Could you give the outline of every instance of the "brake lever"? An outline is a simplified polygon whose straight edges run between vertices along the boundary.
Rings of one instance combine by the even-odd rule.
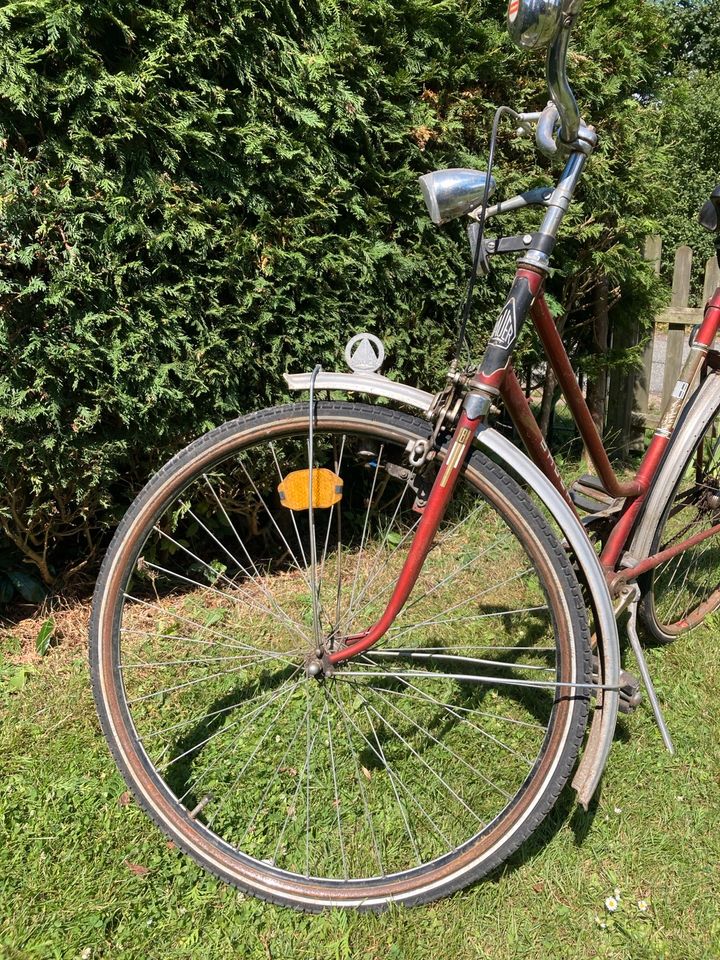
[[[555,137],[556,128],[559,124],[560,119],[558,110],[554,102],[551,99],[548,103],[542,113],[536,127],[535,136],[537,146],[540,152],[547,156],[553,157],[557,151],[557,145]]]

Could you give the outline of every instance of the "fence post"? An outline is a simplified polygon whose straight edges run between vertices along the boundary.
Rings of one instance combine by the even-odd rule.
[[[705,269],[703,295],[702,308],[706,303],[712,297],[717,287],[720,286],[720,266],[716,256],[712,256],[707,260]]]
[[[683,349],[686,337],[686,331],[685,324],[670,321],[668,328],[663,385],[663,394],[662,407],[666,406],[679,375],[682,364]],[[671,310],[684,309],[688,307],[690,291],[690,284],[692,264],[692,251],[689,246],[683,245],[676,251],[672,289]]]
[[[614,451],[621,456],[626,456],[631,452],[643,453],[645,446],[645,426],[648,413],[653,353],[653,331],[645,339],[641,369],[625,373],[614,373],[611,378],[610,393],[608,408],[608,439],[614,443]],[[629,329],[618,328],[613,335],[613,347],[623,348],[637,345],[644,336],[638,321]],[[660,273],[662,246],[661,236],[654,235],[646,237],[644,259],[652,264],[656,276]]]

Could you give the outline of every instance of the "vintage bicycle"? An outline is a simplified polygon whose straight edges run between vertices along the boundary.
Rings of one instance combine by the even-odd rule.
[[[166,464],[146,485],[122,522],[105,558],[94,599],[90,649],[93,685],[102,727],[121,772],[145,810],[177,845],[218,877],[263,898],[309,910],[333,906],[369,909],[433,901],[485,875],[507,859],[547,816],[583,752],[571,783],[586,807],[603,773],[619,711],[638,706],[640,682],[622,670],[617,622],[625,627],[666,746],[673,748],[636,633],[638,613],[656,640],[672,640],[720,606],[720,353],[711,348],[720,324],[720,288],[710,300],[667,409],[633,480],[618,480],[585,404],[542,293],[559,227],[597,140],[595,130],[582,121],[566,73],[567,45],[583,0],[510,0],[507,26],[521,46],[547,46],[548,106],[536,114],[500,108],[494,120],[488,170],[439,170],[420,179],[428,211],[436,224],[468,215],[474,279],[495,255],[519,253],[517,273],[478,370],[451,364],[445,388],[437,396],[379,374],[383,346],[368,333],[353,338],[346,353],[352,372],[288,374],[289,389],[309,392],[308,399],[241,417],[200,437]],[[537,330],[598,473],[565,488],[512,368],[513,346],[528,315]],[[494,148],[501,117],[508,116],[547,154],[566,155],[558,182],[491,205]],[[488,238],[489,220],[533,204],[545,211],[537,233]],[[498,396],[510,413],[528,455],[489,424]],[[719,233],[720,186],[700,214],[704,227]],[[373,403],[335,399],[340,392],[375,398]]]

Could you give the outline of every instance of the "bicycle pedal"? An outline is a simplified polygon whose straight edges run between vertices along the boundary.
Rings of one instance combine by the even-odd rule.
[[[632,714],[643,701],[643,695],[640,686],[640,680],[636,677],[625,670],[621,670],[619,678],[619,701],[618,708],[619,712],[626,714]],[[593,673],[592,677],[593,683],[600,683],[599,666],[599,661],[597,656],[593,656]]]
[[[619,711],[625,714],[633,714],[643,700],[643,695],[640,689],[640,680],[628,672],[622,669],[619,680],[620,685],[619,696],[619,703],[618,707]]]

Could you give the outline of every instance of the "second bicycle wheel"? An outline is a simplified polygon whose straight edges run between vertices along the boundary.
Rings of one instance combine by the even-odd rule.
[[[684,433],[678,437],[678,447],[671,446],[666,466],[657,485],[658,493],[649,505],[641,551],[653,555],[704,533],[720,523],[720,404],[718,400],[720,385],[717,375],[712,375],[697,400],[697,427],[691,422],[687,440]],[[640,607],[643,622],[653,637],[661,642],[669,642],[701,623],[705,616],[720,607],[720,537],[714,535],[702,540],[663,563],[642,580],[643,596]]]
[[[269,410],[226,424],[187,447],[150,481],[124,519],[105,559],[94,601],[90,643],[94,691],[104,733],[125,778],[146,810],[178,845],[219,877],[264,898],[314,911],[330,906],[379,908],[391,902],[418,903],[441,897],[497,867],[528,837],[551,809],[573,766],[587,719],[591,661],[585,610],[574,572],[547,524],[515,481],[483,456],[473,453],[410,600],[380,644],[317,680],[306,667],[318,646],[330,649],[379,618],[395,584],[439,461],[413,468],[407,451],[429,431],[426,423],[405,414],[357,404],[318,402],[311,441],[307,403]],[[311,504],[308,467],[312,461],[315,490]]]

